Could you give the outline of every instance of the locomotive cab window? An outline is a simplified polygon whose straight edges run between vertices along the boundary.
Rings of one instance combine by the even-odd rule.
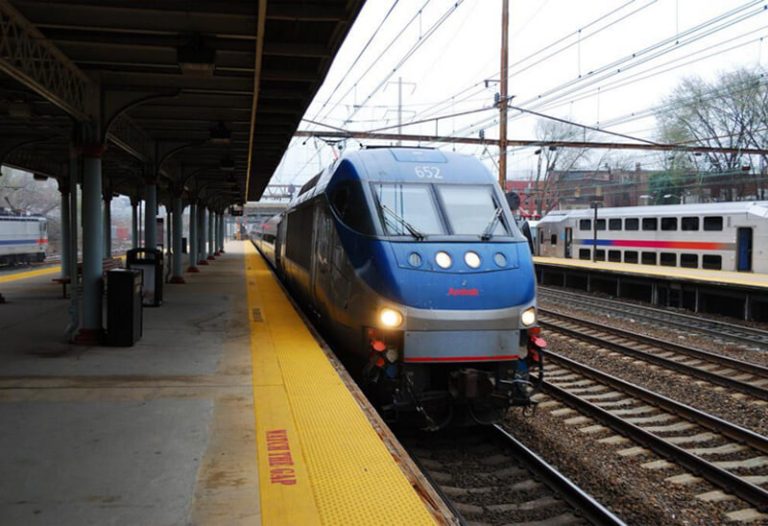
[[[581,219],[579,222],[579,229],[582,231],[590,231],[592,228],[592,223],[591,219]]]
[[[501,206],[497,203],[493,193],[493,187],[489,185],[477,186],[461,185],[435,185],[444,208],[444,213],[448,220],[453,235],[480,235],[489,234],[495,236],[504,236],[510,234]]]
[[[364,234],[372,234],[373,230],[367,204],[361,186],[355,182],[348,181],[340,183],[331,193],[330,198],[331,205],[341,221],[350,228]]]
[[[699,217],[683,217],[681,220],[681,230],[686,231],[699,231]]]
[[[703,218],[703,231],[723,231],[723,216],[710,216]]]
[[[618,231],[622,230],[622,221],[619,217],[614,219],[610,219],[609,222],[609,230],[614,231]]]
[[[662,217],[661,220],[661,231],[677,231],[677,217]]]
[[[373,187],[377,202],[379,215],[385,235],[418,237],[426,235],[447,233],[439,217],[438,211],[429,186],[417,184],[393,184],[375,183]]]
[[[642,231],[656,231],[658,228],[658,218],[642,218]]]
[[[639,230],[639,219],[637,218],[626,218],[625,220],[624,229],[628,231],[635,231]]]

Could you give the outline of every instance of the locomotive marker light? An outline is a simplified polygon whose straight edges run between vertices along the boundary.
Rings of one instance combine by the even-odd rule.
[[[465,263],[471,268],[475,269],[479,267],[481,263],[481,259],[477,253],[472,251],[468,251],[464,257]]]
[[[535,307],[530,307],[522,313],[521,318],[522,325],[529,326],[533,325],[536,321],[536,316]]]
[[[443,251],[438,251],[435,256],[435,260],[438,266],[444,269],[449,268],[452,264],[452,260],[449,254]]]
[[[381,322],[385,327],[390,328],[396,328],[400,326],[403,321],[403,317],[401,313],[394,309],[386,307],[380,310],[379,318]]]

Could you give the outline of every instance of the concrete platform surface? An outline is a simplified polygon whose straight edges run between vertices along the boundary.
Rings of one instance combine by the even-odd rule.
[[[260,522],[258,469],[256,455],[249,326],[244,285],[243,244],[230,243],[226,253],[196,275],[185,275],[187,285],[166,285],[164,306],[144,309],[144,337],[135,347],[125,348],[71,346],[63,341],[69,301],[60,298],[60,289],[47,274],[3,282],[0,290],[9,303],[0,305],[0,525],[109,525],[256,524]]]

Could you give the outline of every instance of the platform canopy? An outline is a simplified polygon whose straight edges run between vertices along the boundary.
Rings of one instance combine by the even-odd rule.
[[[70,152],[104,146],[103,169],[106,191],[140,198],[145,180],[156,180],[164,197],[179,192],[224,206],[260,198],[304,113],[323,80],[338,49],[361,8],[364,0],[0,0],[0,163],[64,180],[70,175]]]

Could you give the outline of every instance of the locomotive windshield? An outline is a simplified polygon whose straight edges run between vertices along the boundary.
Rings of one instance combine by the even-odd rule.
[[[380,219],[386,236],[408,236],[418,239],[431,235],[445,235],[478,236],[485,240],[495,236],[507,236],[511,234],[501,207],[494,197],[492,185],[446,185],[375,183],[373,187]]]
[[[495,202],[491,186],[462,186],[438,185],[437,189],[445,208],[446,215],[450,223],[452,232],[457,235],[479,235],[485,238],[494,235],[508,235],[508,231],[501,216],[501,207]]]
[[[425,235],[446,234],[445,230],[439,217],[437,207],[428,185],[410,184],[384,184],[380,183],[373,185],[383,227],[387,235],[396,236],[409,236],[421,238]]]

